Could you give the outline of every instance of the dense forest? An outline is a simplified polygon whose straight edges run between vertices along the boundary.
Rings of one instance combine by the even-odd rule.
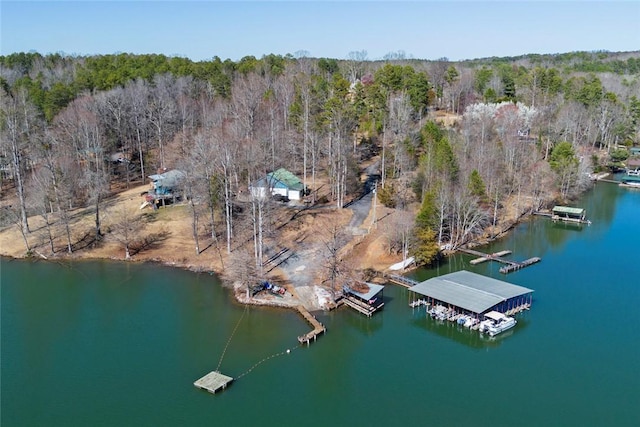
[[[398,212],[389,250],[409,252],[421,263],[429,262],[441,247],[455,248],[494,227],[508,214],[516,218],[553,201],[572,199],[590,184],[589,173],[620,167],[629,154],[626,148],[640,143],[640,52],[591,52],[480,59],[459,62],[404,59],[400,56],[383,61],[368,61],[365,51],[351,53],[348,60],[275,55],[195,62],[180,57],[123,54],[82,57],[20,53],[0,57],[0,104],[2,197],[16,202],[2,206],[2,225],[15,224],[27,236],[30,216],[40,215],[53,253],[55,239],[66,239],[67,252],[73,251],[72,214],[79,208],[91,209],[95,218],[94,240],[99,241],[105,232],[100,222],[104,202],[114,192],[145,181],[148,175],[171,168],[184,171],[183,190],[193,217],[196,253],[203,235],[230,253],[240,228],[252,230],[257,265],[263,265],[263,230],[270,230],[270,202],[246,194],[250,183],[281,167],[296,173],[310,189],[310,202],[342,207],[362,193],[362,164],[373,159],[379,162],[378,201]],[[243,193],[248,203],[240,207]]]

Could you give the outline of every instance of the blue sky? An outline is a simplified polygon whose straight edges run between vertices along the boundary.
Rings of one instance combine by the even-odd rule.
[[[4,55],[21,51],[37,51],[43,54],[57,52],[85,55],[122,52],[143,53],[160,53],[204,60],[217,56],[237,60],[247,55],[259,57],[269,53],[286,54],[304,50],[314,57],[348,58],[349,52],[365,50],[369,59],[380,59],[389,52],[403,51],[410,57],[421,59],[447,58],[457,60],[493,56],[512,56],[530,53],[558,53],[582,50],[600,50],[619,51],[640,50],[640,1],[429,1],[232,1],[10,1],[0,0],[0,53]]]

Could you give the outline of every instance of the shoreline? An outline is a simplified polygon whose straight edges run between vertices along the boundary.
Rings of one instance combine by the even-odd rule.
[[[46,256],[33,249],[33,255],[18,256],[9,254],[4,251],[0,252],[0,260],[19,261],[49,262],[61,264],[67,261],[74,262],[97,261],[118,262],[140,264],[155,264],[171,268],[177,268],[194,273],[208,273],[216,276],[222,287],[231,291],[235,302],[244,305],[250,305],[294,309],[303,302],[292,293],[287,291],[295,301],[284,300],[280,302],[276,299],[269,298],[265,299],[251,297],[247,299],[244,291],[239,288],[238,284],[229,281],[223,277],[223,272],[215,268],[211,268],[210,259],[200,263],[190,262],[186,263],[171,259],[156,257],[149,258],[141,257],[133,257],[128,260],[112,256],[101,256],[94,254],[86,254],[81,255],[64,253],[51,256]],[[533,218],[533,213],[527,213],[520,216],[518,220],[509,224],[509,226],[492,236],[485,236],[463,245],[472,248],[487,245],[505,236],[518,225]],[[410,266],[394,273],[402,275],[423,267],[412,264]],[[369,268],[375,273],[376,277],[381,277],[388,272],[387,269]],[[445,250],[441,252],[445,258],[458,252],[457,250]],[[11,226],[0,231],[0,235],[5,233]],[[313,311],[326,310],[322,308],[313,309]],[[209,268],[204,264],[209,263]]]
[[[315,288],[323,288],[321,278],[317,274],[318,267],[313,265],[315,255],[302,261],[303,265],[291,271],[284,271],[278,268],[264,279],[281,282],[291,296],[288,300],[278,301],[273,298],[246,298],[225,274],[225,268],[231,260],[230,256],[213,244],[196,254],[190,228],[191,224],[185,206],[174,205],[159,213],[153,223],[148,225],[147,233],[159,232],[167,234],[164,239],[141,250],[128,259],[124,258],[124,248],[107,233],[99,243],[81,248],[70,254],[58,243],[57,247],[59,251],[51,255],[41,253],[47,244],[41,233],[44,228],[40,217],[31,217],[30,222],[33,231],[30,235],[31,257],[25,252],[25,245],[15,224],[9,225],[0,230],[0,257],[19,260],[30,259],[61,263],[68,261],[89,261],[93,260],[156,264],[172,268],[178,268],[195,273],[215,274],[221,286],[232,291],[235,302],[239,304],[295,309],[298,304],[311,311],[324,311],[330,308],[315,295]],[[380,278],[394,262],[402,261],[400,256],[389,254],[384,245],[384,224],[380,218],[375,227],[369,226],[365,236],[353,235],[342,249],[342,255],[356,271],[371,271]],[[524,212],[514,219],[513,211],[507,209],[495,230],[491,227],[486,228],[483,234],[463,246],[471,248],[485,245],[504,237],[519,224],[532,218],[535,206],[524,206]],[[342,210],[325,215],[330,211],[311,212],[307,218],[298,217],[295,227],[302,227],[305,243],[310,243],[306,236],[315,233],[330,223],[344,223],[345,228],[349,222],[348,210]],[[138,192],[148,186],[143,184],[113,196],[112,204],[130,204],[137,209],[139,202]],[[77,224],[78,230],[92,230],[90,218],[80,217]],[[403,275],[420,268],[414,264],[407,268],[393,273]],[[447,257],[458,251],[442,250],[443,257]],[[363,224],[368,224],[370,214]],[[304,274],[302,281],[299,274]]]

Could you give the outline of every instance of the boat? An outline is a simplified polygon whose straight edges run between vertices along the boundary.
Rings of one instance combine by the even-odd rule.
[[[505,314],[496,311],[492,311],[485,314],[486,320],[481,323],[481,332],[486,332],[492,337],[499,334],[504,331],[512,328],[516,325],[517,321],[513,318],[505,315]]]
[[[478,320],[473,317],[469,316],[468,317],[463,326],[469,328],[473,327],[478,321]]]
[[[636,188],[640,188],[640,176],[633,175],[631,174],[627,174],[621,178],[621,182],[620,185],[623,186]]]
[[[427,301],[422,299],[418,299],[409,303],[409,306],[413,308],[423,305],[427,306],[428,305]]]
[[[436,319],[442,321],[446,320],[449,314],[449,309],[441,305],[436,305],[430,310],[429,311],[429,315],[430,313],[431,317]]]

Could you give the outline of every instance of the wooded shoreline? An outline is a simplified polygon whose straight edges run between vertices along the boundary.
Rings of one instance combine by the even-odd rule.
[[[555,203],[566,204],[590,187],[592,174],[626,167],[640,157],[640,52],[586,52],[466,61],[366,60],[366,54],[346,60],[267,55],[260,59],[248,56],[237,62],[216,59],[196,63],[184,58],[128,54],[75,57],[19,53],[0,57],[1,98],[0,179],[0,247],[5,256],[68,259],[93,258],[159,262],[196,271],[216,271],[226,283],[240,283],[247,289],[264,279],[286,285],[310,306],[316,284],[336,293],[342,283],[362,281],[403,258],[414,257],[418,265],[429,265],[445,250],[499,238],[530,213]]]

